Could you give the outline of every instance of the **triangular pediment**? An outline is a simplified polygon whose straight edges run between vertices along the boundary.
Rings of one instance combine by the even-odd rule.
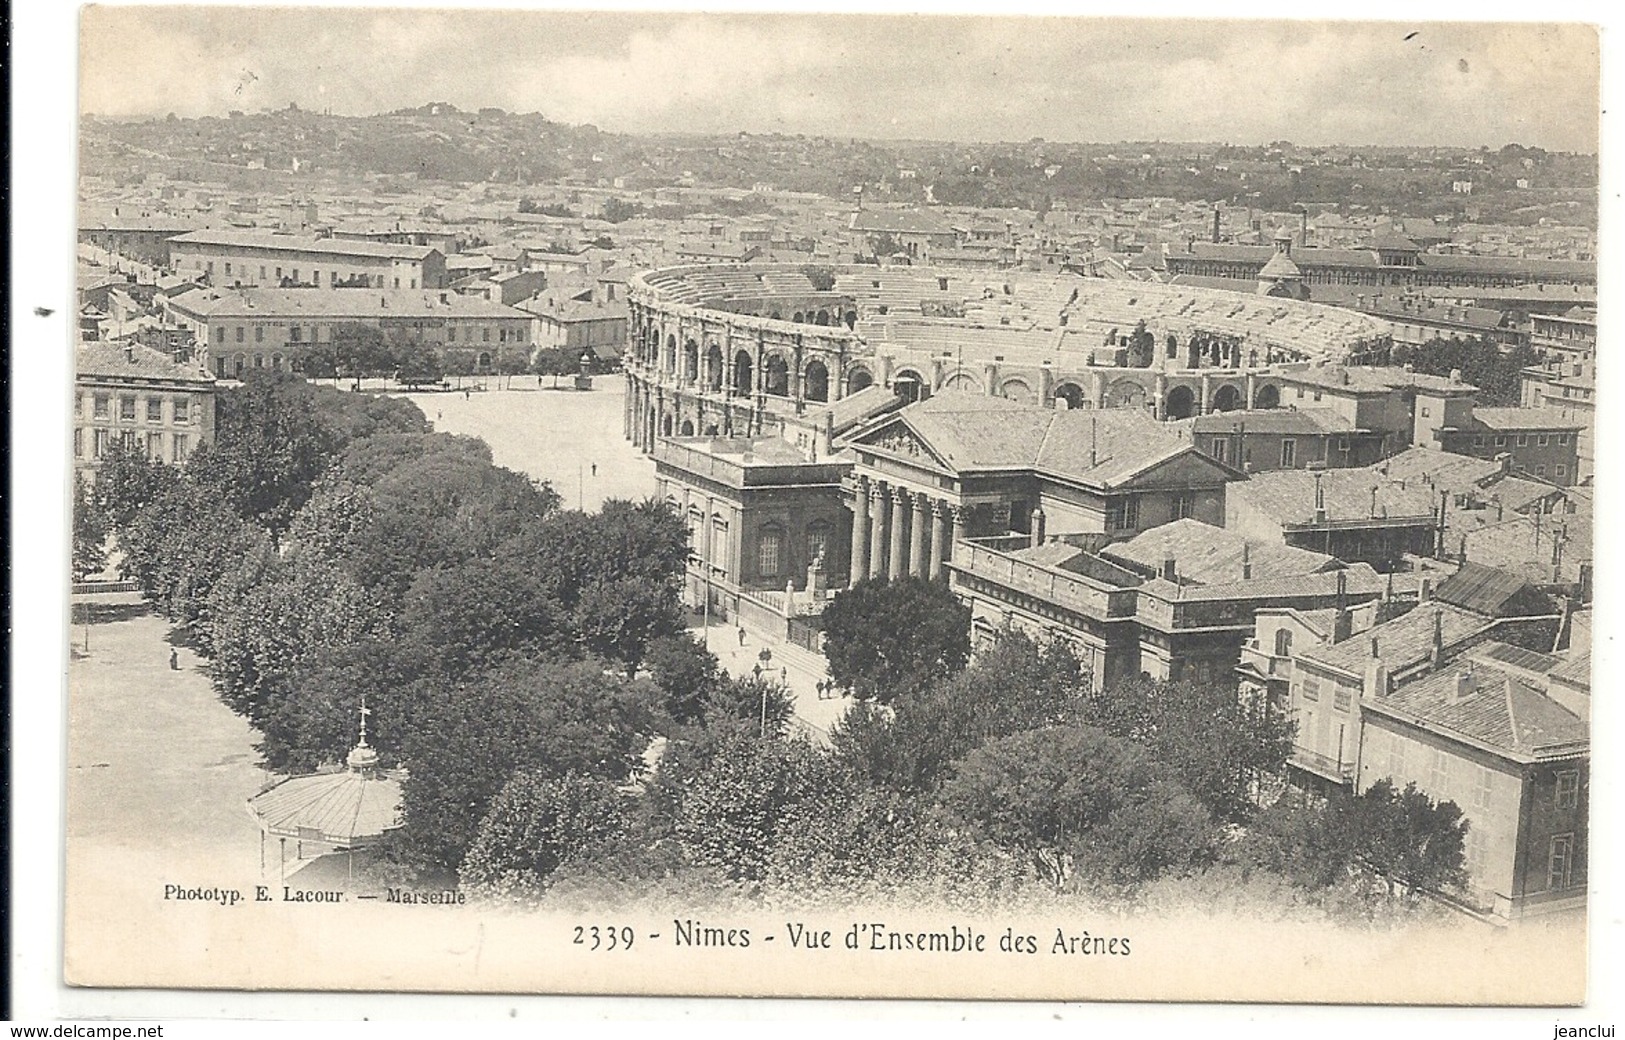
[[[902,416],[895,416],[856,438],[856,444],[896,458],[951,472],[953,468],[945,460],[942,454],[934,449]]]
[[[1244,474],[1204,454],[1192,447],[1188,447],[1177,454],[1149,464],[1138,472],[1127,475],[1114,483],[1114,489],[1128,490],[1177,489],[1182,487],[1201,486],[1243,478]]]

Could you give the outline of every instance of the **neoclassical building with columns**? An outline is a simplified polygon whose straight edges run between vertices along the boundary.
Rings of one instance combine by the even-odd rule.
[[[867,423],[843,442],[854,463],[843,493],[851,517],[849,582],[907,576],[939,578],[953,559],[955,544],[963,539],[1009,539],[1034,546],[1058,535],[1104,535],[1118,540],[1187,516],[1216,525],[1223,522],[1226,482],[1246,478],[1244,473],[1208,456],[1140,410],[1086,412],[1044,409],[1001,399],[947,391]]]

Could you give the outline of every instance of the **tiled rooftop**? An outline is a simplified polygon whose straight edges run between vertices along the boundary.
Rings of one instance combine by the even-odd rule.
[[[1226,491],[1228,495],[1282,524],[1309,524],[1314,522],[1316,509],[1316,477],[1321,481],[1328,523],[1384,518],[1397,521],[1403,518],[1424,520],[1432,516],[1436,503],[1431,489],[1417,482],[1400,482],[1364,468],[1358,469],[1332,469],[1316,472],[1301,470],[1281,470],[1255,474],[1248,480],[1231,484]]]
[[[332,319],[396,317],[442,317],[530,319],[530,314],[477,296],[447,292],[362,289],[276,288],[246,288],[187,294],[173,305],[179,310],[199,317]]]
[[[1582,754],[1589,749],[1589,723],[1542,692],[1532,681],[1484,663],[1472,663],[1470,673],[1464,667],[1448,667],[1424,679],[1399,687],[1388,696],[1364,704],[1365,710],[1389,714],[1482,744],[1525,761]]]
[[[1376,639],[1381,657],[1392,674],[1427,660],[1432,648],[1436,615],[1441,630],[1443,646],[1447,649],[1474,634],[1488,629],[1494,622],[1449,604],[1425,603],[1406,613],[1338,643],[1306,648],[1296,655],[1307,661],[1327,665],[1355,675],[1362,674],[1370,655],[1371,640]]]
[[[162,352],[138,344],[122,345],[99,341],[79,344],[76,350],[76,371],[79,376],[126,378],[190,382],[213,384],[213,377],[196,366],[179,364]]]
[[[1203,584],[1227,583],[1242,580],[1244,554],[1248,560],[1253,581],[1305,574],[1336,568],[1338,562],[1326,555],[1280,544],[1250,540],[1234,532],[1191,518],[1185,518],[1144,531],[1127,541],[1116,543],[1103,550],[1105,555],[1155,570],[1167,559],[1175,559],[1178,576],[1183,580]]]
[[[202,230],[179,235],[169,240],[174,244],[219,246],[229,248],[254,248],[416,260],[422,260],[435,251],[432,247],[394,244],[350,239],[319,238],[245,231]]]

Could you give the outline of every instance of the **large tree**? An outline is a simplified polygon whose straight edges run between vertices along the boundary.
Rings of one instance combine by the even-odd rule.
[[[684,626],[679,584],[688,556],[687,527],[670,507],[652,499],[640,503],[608,500],[597,515],[571,511],[551,513],[542,523],[531,525],[504,550],[545,561],[556,575],[556,591],[584,652],[624,664],[630,673],[636,671],[652,642],[682,633]]]
[[[293,677],[301,663],[324,648],[343,648],[383,631],[387,620],[375,597],[333,564],[321,559],[297,554],[282,556],[263,544],[241,558],[213,585],[208,598],[207,636],[213,659],[211,673],[216,691],[227,704],[261,728],[277,725],[277,716],[286,698],[295,692]]]
[[[1455,802],[1436,802],[1412,783],[1399,791],[1386,779],[1377,782],[1346,805],[1352,815],[1358,861],[1388,882],[1390,893],[1414,895],[1424,891],[1459,891],[1468,879],[1464,864],[1465,836],[1469,826]]]
[[[1193,865],[1208,856],[1214,833],[1208,818],[1141,748],[1092,727],[1055,726],[1021,732],[990,741],[961,760],[942,792],[943,806],[966,826],[1018,854],[1027,856],[1036,872],[1058,888],[1065,886],[1079,862],[1108,881],[1127,882],[1146,880],[1169,868]]]
[[[106,515],[99,507],[93,489],[77,469],[74,474],[72,528],[72,572],[76,580],[101,570],[107,563],[106,543],[109,531]]]
[[[1255,810],[1258,792],[1266,779],[1281,774],[1292,746],[1292,722],[1280,711],[1261,701],[1252,704],[1239,697],[1233,683],[1171,682],[1139,678],[1109,683],[1083,697],[1081,715],[1089,723],[1146,747],[1158,761],[1167,765],[1185,788],[1220,819],[1242,822]]]
[[[215,442],[202,444],[189,459],[186,472],[196,483],[213,488],[237,514],[279,533],[308,498],[312,486],[342,445],[341,435],[319,417],[313,401],[313,389],[291,378],[255,373],[241,387],[221,392],[218,401]]]
[[[650,732],[650,710],[659,695],[646,683],[629,681],[592,662],[560,664],[514,658],[479,676],[435,691],[419,705],[402,755],[409,772],[403,788],[404,851],[416,861],[450,867],[459,865],[494,797],[518,770],[557,778],[573,772],[622,784],[634,776]]]
[[[124,555],[119,567],[124,575],[137,581],[145,597],[157,604],[171,621],[184,625],[207,620],[209,596],[216,582],[246,556],[260,551],[267,538],[263,529],[242,519],[214,490],[186,480],[177,484],[146,505],[120,533],[120,546]],[[208,631],[206,624],[194,630],[206,643]]]
[[[199,446],[186,465],[186,475],[195,482],[212,488],[240,515],[280,534],[308,499],[317,481],[349,443],[384,433],[424,433],[429,427],[421,411],[412,402],[344,392],[311,384],[293,375],[267,371],[249,372],[242,385],[219,393],[215,441]]]
[[[894,582],[867,581],[837,594],[823,612],[825,651],[833,680],[859,697],[885,703],[918,690],[963,668],[970,655],[970,612],[943,583],[915,578],[904,578]]]
[[[989,739],[1048,724],[1057,724],[1075,719],[1087,677],[1076,657],[1064,642],[1039,644],[1020,631],[1006,631],[959,674],[933,682],[921,690],[895,699],[887,709],[860,702],[852,707],[832,733],[832,745],[839,759],[878,785],[916,794],[929,793],[938,785],[951,764]]]
[[[1422,891],[1457,892],[1466,882],[1463,851],[1469,825],[1454,802],[1437,802],[1411,784],[1400,790],[1384,779],[1358,795],[1337,792],[1325,801],[1301,804],[1282,801],[1260,813],[1228,856],[1246,867],[1262,867],[1309,891],[1330,889],[1363,879],[1376,883],[1389,899],[1412,903]]]
[[[141,448],[115,440],[101,461],[93,488],[95,508],[116,533],[129,526],[141,511],[163,494],[177,486],[181,473],[175,468],[152,458]]]
[[[752,723],[715,726],[669,744],[651,793],[657,819],[667,827],[691,863],[718,868],[735,880],[760,880],[781,825],[805,801],[837,798],[841,789],[836,769],[823,754],[804,741],[760,736]]]
[[[520,771],[505,784],[482,821],[460,869],[459,882],[479,898],[530,901],[541,895],[555,871],[571,859],[589,856],[620,838],[629,826],[624,795],[608,779],[571,772],[559,777]]]

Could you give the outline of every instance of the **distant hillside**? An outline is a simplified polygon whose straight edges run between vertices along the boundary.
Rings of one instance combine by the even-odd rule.
[[[337,116],[297,109],[216,117],[120,122],[87,120],[80,149],[85,172],[120,180],[154,170],[189,179],[215,179],[249,189],[277,175],[326,173],[358,177],[401,176],[455,182],[616,184],[635,191],[671,184],[749,189],[760,184],[848,199],[859,184],[875,200],[1046,210],[1059,201],[1082,206],[1113,197],[1215,202],[1280,212],[1302,206],[1510,224],[1549,222],[1596,227],[1597,158],[1508,145],[1500,149],[1297,146],[1285,141],[1258,146],[1157,142],[1102,144],[1043,141],[976,143],[877,141],[788,134],[625,135],[487,107],[471,113],[444,102],[367,117]]]

